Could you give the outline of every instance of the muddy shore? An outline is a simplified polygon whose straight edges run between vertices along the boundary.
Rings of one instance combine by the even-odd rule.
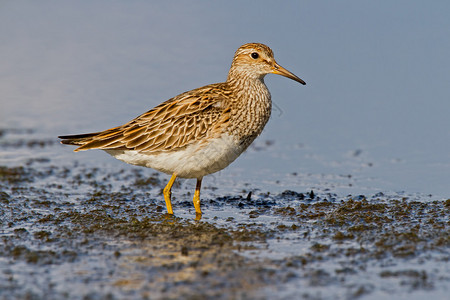
[[[162,196],[158,197],[167,180],[151,170],[129,167],[110,173],[71,159],[64,165],[53,163],[51,156],[44,156],[51,149],[60,149],[56,141],[36,138],[27,130],[1,130],[0,149],[9,152],[11,148],[30,149],[30,157],[21,163],[13,162],[0,166],[0,299],[275,299],[292,299],[297,296],[306,299],[373,299],[386,295],[413,298],[420,294],[437,299],[448,291],[450,242],[449,218],[450,198],[432,202],[428,198],[394,194],[356,195],[339,196],[331,192],[287,190],[276,195],[267,191],[253,191],[250,186],[233,196],[214,195],[214,186],[210,186],[206,198],[202,199],[203,218],[199,221],[194,220],[194,210],[189,192],[178,194],[174,202],[175,216],[166,215]]]

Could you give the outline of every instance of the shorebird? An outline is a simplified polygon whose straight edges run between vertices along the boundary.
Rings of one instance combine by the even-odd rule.
[[[270,92],[264,82],[264,76],[270,73],[284,76],[305,85],[304,81],[277,63],[274,58],[273,52],[268,46],[258,43],[249,43],[241,46],[235,53],[226,82],[212,84],[183,93],[166,101],[123,125],[100,132],[84,134],[59,136],[61,143],[80,146],[73,151],[93,149],[101,149],[118,159],[130,164],[147,167],[172,175],[163,192],[168,214],[173,214],[171,199],[171,190],[176,177],[197,179],[193,201],[197,216],[201,216],[200,199],[200,190],[203,177],[223,169],[236,159],[255,139],[262,131],[270,117],[272,104]]]

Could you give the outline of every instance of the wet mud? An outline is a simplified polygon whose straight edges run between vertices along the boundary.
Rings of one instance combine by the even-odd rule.
[[[373,299],[398,295],[438,299],[448,291],[450,279],[449,255],[450,251],[450,198],[432,202],[425,196],[400,194],[351,195],[339,196],[328,191],[285,191],[279,194],[255,190],[248,186],[241,193],[230,196],[214,195],[214,186],[207,186],[202,201],[203,218],[197,221],[189,192],[179,192],[174,202],[175,216],[167,215],[161,193],[166,181],[164,176],[147,169],[126,166],[122,169],[113,171],[85,165],[74,158],[55,165],[49,152],[61,150],[59,144],[50,138],[36,138],[32,131],[3,129],[0,133],[0,152],[15,149],[29,150],[29,156],[20,162],[3,160],[0,170],[0,299]]]

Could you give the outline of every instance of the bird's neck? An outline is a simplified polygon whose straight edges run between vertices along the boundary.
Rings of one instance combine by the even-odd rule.
[[[255,110],[255,113],[267,112],[271,110],[271,96],[269,91],[264,82],[264,78],[265,74],[258,74],[254,69],[239,65],[233,62],[227,78],[227,83],[229,87],[235,95],[234,101],[238,102],[238,106],[244,109]]]
[[[235,91],[238,95],[253,94],[259,94],[264,96],[268,95],[270,99],[270,94],[264,82],[264,75],[259,76],[253,72],[245,72],[245,70],[241,70],[238,72],[232,68],[229,73],[227,78],[227,82],[231,89]]]
[[[235,76],[235,74],[230,74],[228,77],[227,83],[235,95],[232,100],[235,102],[234,109],[232,113],[233,124],[237,124],[228,129],[233,132],[238,136],[244,137],[243,138],[244,147],[247,147],[261,132],[270,117],[272,104],[271,101],[271,95],[264,82],[264,76],[259,77],[253,76],[246,76],[243,74],[238,74],[241,76]],[[241,126],[244,122],[247,126]],[[239,131],[239,135],[235,133]]]

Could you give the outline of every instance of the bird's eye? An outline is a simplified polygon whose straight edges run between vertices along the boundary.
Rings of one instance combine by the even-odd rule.
[[[257,59],[259,56],[259,54],[257,52],[253,52],[252,54],[251,52],[251,56],[253,59]]]

